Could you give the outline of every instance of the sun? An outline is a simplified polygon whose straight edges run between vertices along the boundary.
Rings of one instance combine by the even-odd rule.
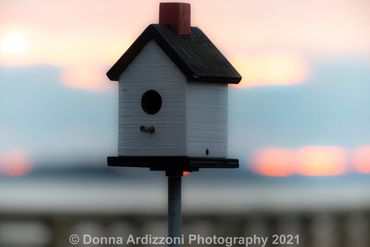
[[[22,33],[18,32],[8,32],[10,33],[6,33],[1,41],[1,51],[8,54],[19,54],[25,51],[27,45],[27,41],[25,37]]]

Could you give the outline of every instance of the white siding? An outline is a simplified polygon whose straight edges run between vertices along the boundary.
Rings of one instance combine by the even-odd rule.
[[[195,82],[188,82],[187,87],[186,107],[187,111],[186,125],[187,127],[187,155],[197,157],[227,157],[227,124],[228,90],[226,84],[207,83]],[[206,154],[206,149],[210,150],[207,156]]]
[[[186,154],[186,137],[185,98],[186,78],[182,73],[154,41],[150,41],[120,77],[119,90],[119,143],[118,148],[119,155],[142,155],[173,156]],[[155,90],[162,96],[162,107],[160,111],[153,115],[149,115],[142,110],[141,103],[141,96],[148,90]],[[139,130],[141,125],[148,126],[155,126],[155,134],[144,133]]]

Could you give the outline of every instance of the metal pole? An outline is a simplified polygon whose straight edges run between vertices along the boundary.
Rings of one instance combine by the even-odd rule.
[[[181,238],[181,182],[182,172],[165,172],[168,177],[168,236],[172,238],[174,241]],[[177,243],[168,246],[177,247],[181,245]]]

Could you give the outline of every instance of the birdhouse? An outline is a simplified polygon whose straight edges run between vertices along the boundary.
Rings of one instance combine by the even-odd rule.
[[[118,157],[108,157],[108,166],[128,166],[149,167],[153,170],[179,170],[196,171],[200,168],[233,168],[238,167],[238,159],[227,159],[228,84],[238,84],[242,77],[223,55],[199,28],[190,26],[190,4],[184,3],[160,3],[159,24],[150,24],[106,74],[111,81],[119,81],[119,124]]]

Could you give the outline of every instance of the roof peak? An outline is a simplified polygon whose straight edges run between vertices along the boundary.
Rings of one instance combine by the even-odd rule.
[[[120,76],[142,50],[149,40],[153,39],[184,74],[188,80],[218,83],[239,83],[241,79],[240,75],[230,63],[199,28],[195,27],[190,27],[191,31],[189,35],[179,35],[171,29],[169,25],[157,24],[150,24],[143,32],[121,57],[107,73],[108,78],[114,81],[118,81]]]

